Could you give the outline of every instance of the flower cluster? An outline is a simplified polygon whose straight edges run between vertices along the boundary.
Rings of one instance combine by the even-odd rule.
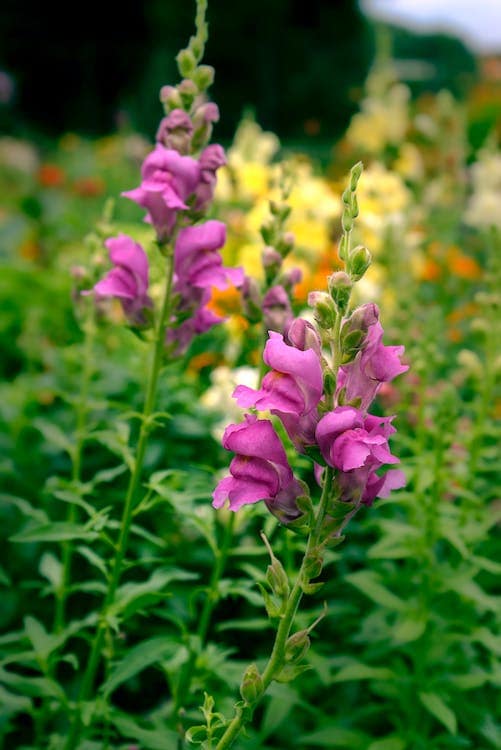
[[[408,369],[400,360],[404,347],[386,346],[382,343],[383,332],[376,305],[364,305],[343,321],[341,331],[345,330],[345,340],[355,332],[359,340],[358,351],[351,361],[339,367],[332,406],[328,409],[329,395],[324,388],[329,377],[322,374],[325,370],[319,335],[312,323],[297,317],[289,327],[286,337],[271,331],[262,358],[271,369],[264,378],[260,388],[254,389],[241,385],[236,388],[233,395],[239,405],[270,412],[279,418],[298,451],[307,453],[317,449],[325,465],[335,468],[341,500],[370,505],[376,497],[386,497],[392,489],[404,486],[404,477],[401,471],[391,470],[381,476],[378,472],[383,466],[399,461],[389,450],[388,439],[395,430],[391,423],[393,417],[377,417],[366,412],[382,385]],[[270,470],[269,462],[277,463],[271,456],[277,454],[279,439],[270,422],[247,416],[245,424],[229,426],[223,440],[224,447],[237,452],[241,459],[230,466],[230,476],[220,482],[214,494],[214,506],[220,507],[226,498],[230,498],[230,509],[237,510],[241,505],[263,499],[273,513],[275,503],[279,504],[283,521],[284,500],[288,501],[286,518],[291,519],[301,514],[293,500],[305,491],[293,484],[291,476],[287,473],[287,484],[264,481]],[[261,441],[256,441],[257,427],[266,424],[267,450],[263,455]],[[232,437],[238,429],[238,446]],[[242,473],[243,456],[246,470]]]
[[[218,221],[199,222],[211,204],[217,180],[216,171],[226,163],[224,149],[218,144],[207,145],[214,124],[219,118],[218,106],[205,100],[204,90],[211,79],[210,70],[206,65],[191,70],[193,80],[187,76],[177,87],[164,86],[160,95],[167,113],[159,125],[155,149],[145,157],[141,171],[141,182],[138,187],[122,194],[146,210],[145,221],[153,226],[158,244],[164,254],[173,253],[172,291],[175,303],[170,306],[171,314],[167,324],[166,343],[179,353],[184,351],[195,335],[206,331],[223,319],[208,309],[212,288],[225,289],[230,285],[241,286],[244,280],[243,271],[237,268],[224,268],[220,252],[226,241],[225,225]],[[114,268],[93,287],[97,297],[109,296],[119,298],[129,323],[134,326],[144,326],[151,322],[152,316],[145,313],[154,306],[148,292],[149,263],[144,249],[125,234],[106,242]]]

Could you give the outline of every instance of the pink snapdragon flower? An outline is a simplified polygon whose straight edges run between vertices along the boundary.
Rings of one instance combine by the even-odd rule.
[[[200,182],[201,176],[201,169],[198,161],[192,157],[180,155],[176,150],[167,148],[161,144],[157,144],[156,148],[147,156],[142,166],[142,182],[138,188],[121,194],[137,203],[148,211],[146,220],[154,226],[159,240],[164,241],[169,237],[176,222],[176,218],[179,211],[188,209],[187,200],[195,191]]]
[[[258,420],[256,416],[247,414],[243,423],[230,425],[226,428],[223,438],[223,447],[236,453],[229,467],[230,475],[219,482],[213,494],[213,506],[220,509],[228,499],[230,510],[236,511],[245,504],[252,504],[263,500],[269,509],[284,521],[291,520],[299,516],[300,512],[295,503],[296,498],[304,494],[304,486],[294,477],[281,442],[269,420]]]
[[[219,144],[209,144],[202,152],[199,157],[200,179],[195,192],[195,199],[194,208],[198,211],[204,211],[208,206],[212,202],[217,181],[216,173],[218,169],[226,164],[226,158],[224,150]]]
[[[130,322],[136,325],[143,325],[146,321],[144,310],[152,307],[152,301],[148,295],[149,275],[149,268],[148,259],[142,247],[131,238],[123,233],[115,237],[107,239],[104,244],[109,251],[110,259],[114,266],[103,279],[98,282],[93,289],[97,296],[119,298],[125,313]],[[92,291],[85,291],[81,293],[87,295]]]
[[[367,334],[362,348],[353,361],[340,367],[337,380],[337,394],[345,388],[344,402],[357,401],[359,407],[363,412],[367,409],[375,397],[382,383],[391,381],[397,376],[409,370],[408,366],[401,363],[400,358],[404,352],[404,346],[386,346],[382,344],[383,330],[381,324],[378,319],[368,327]],[[378,306],[372,305],[375,310],[375,314],[379,316]]]
[[[387,497],[391,490],[405,486],[405,477],[402,472],[391,470],[381,477],[376,473],[383,465],[398,463],[399,459],[390,452],[387,439],[396,431],[391,422],[394,417],[378,417],[371,415],[364,415],[360,410],[347,406],[336,408],[324,416],[319,422],[316,429],[316,440],[326,463],[338,470],[337,476],[343,499],[371,504],[375,497]]]
[[[239,405],[245,407],[252,406],[260,410],[272,410],[304,416],[317,406],[322,396],[323,388],[322,367],[317,353],[312,349],[302,351],[285,343],[282,335],[270,330],[263,356],[265,363],[273,369],[263,379],[261,388],[257,390],[241,385],[236,388],[233,395]]]
[[[226,227],[222,222],[215,220],[210,220],[204,223],[184,228],[179,232],[175,246],[174,259],[175,285],[178,289],[184,285],[205,288],[213,286],[221,290],[227,289],[229,285],[239,286],[243,283],[244,275],[242,268],[232,268],[224,267],[220,252],[226,241]]]
[[[266,329],[282,333],[289,327],[293,319],[293,314],[289,295],[282,285],[275,285],[268,290],[264,296],[262,301],[263,321]]]
[[[173,290],[177,297],[176,316],[180,325],[171,327],[168,332],[168,341],[177,343],[178,354],[185,350],[195,335],[205,332],[224,319],[211,311],[207,306],[210,301],[212,286],[222,290],[232,285],[238,287],[243,283],[244,275],[242,268],[224,267],[220,252],[226,241],[226,229],[224,223],[214,220],[210,220],[201,224],[184,228],[179,232],[174,251],[174,281]]]

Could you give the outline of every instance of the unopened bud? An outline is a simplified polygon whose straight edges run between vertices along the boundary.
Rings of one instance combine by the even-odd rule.
[[[327,395],[331,395],[335,392],[337,384],[335,375],[330,369],[326,369],[323,377],[324,391]]]
[[[363,165],[361,161],[353,166],[350,172],[350,188],[351,192],[355,192],[359,180],[363,170]]]
[[[294,246],[295,242],[295,235],[291,232],[285,232],[279,239],[276,245],[278,251],[283,256],[281,257],[285,257],[290,253]]]
[[[262,253],[262,263],[265,268],[279,268],[282,263],[282,256],[276,251],[274,247],[270,246],[265,246]]]
[[[262,696],[264,689],[262,678],[255,664],[251,664],[246,670],[244,674],[240,688],[240,693],[243,700],[248,704],[253,704]]]
[[[295,318],[291,323],[286,332],[286,341],[296,348],[305,351],[312,348],[319,356],[321,352],[321,341],[318,332],[310,322],[302,318]]]
[[[191,78],[196,68],[196,60],[193,54],[190,49],[182,49],[178,54],[176,58],[177,63],[180,74],[185,78]]]
[[[182,105],[186,109],[190,108],[198,92],[198,90],[196,86],[190,78],[184,78],[178,86],[178,92],[181,99]]]
[[[315,291],[308,294],[308,305],[314,308],[314,316],[320,327],[324,329],[331,329],[334,325],[336,317],[336,310],[333,302],[331,298],[327,293]]]
[[[284,203],[279,203],[272,200],[269,205],[270,205],[270,210],[272,214],[277,217],[282,221],[285,221],[291,213],[291,208],[288,204]]]
[[[304,568],[306,575],[309,579],[315,578],[319,576],[322,570],[323,564],[323,559],[315,554],[310,554],[306,559]]]
[[[271,564],[268,566],[266,574],[266,580],[273,593],[284,600],[288,597],[290,589],[287,575],[280,561],[273,554]]]
[[[344,232],[349,232],[352,230],[353,226],[353,219],[349,210],[345,210],[343,213],[342,218],[342,227]]]
[[[345,272],[339,271],[327,278],[329,291],[340,313],[344,313],[348,306],[349,301],[353,285],[351,278]]]
[[[166,113],[173,109],[179,108],[183,105],[177,88],[167,85],[161,88],[160,93],[160,100],[164,106]]]
[[[274,221],[269,219],[265,222],[264,222],[260,228],[260,232],[265,244],[273,246],[275,244],[276,234],[276,227]]]
[[[365,247],[360,245],[353,249],[348,260],[348,263],[350,275],[355,282],[361,279],[369,267],[371,262],[372,257],[370,251]]]
[[[206,65],[201,65],[196,68],[193,74],[193,80],[199,91],[202,92],[206,91],[214,82],[215,72],[214,67]]]
[[[304,658],[310,647],[311,643],[310,639],[308,635],[308,630],[305,629],[297,632],[288,638],[285,645],[285,660],[290,663],[298,663]]]

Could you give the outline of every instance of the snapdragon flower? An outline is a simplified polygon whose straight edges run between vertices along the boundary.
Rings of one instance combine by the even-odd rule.
[[[294,477],[281,442],[270,420],[260,420],[254,415],[247,414],[243,423],[230,425],[226,428],[222,442],[224,447],[236,454],[229,467],[230,475],[220,481],[213,494],[213,506],[220,509],[228,499],[230,510],[236,511],[245,504],[251,504],[264,500],[268,508],[281,516],[283,520],[296,518],[301,514],[295,503],[296,498],[305,494],[304,486]]]
[[[147,156],[142,166],[142,181],[139,187],[121,194],[137,203],[148,211],[146,220],[154,226],[159,241],[164,241],[169,238],[175,225],[178,212],[189,208],[186,202],[195,191],[201,179],[201,173],[199,161],[189,156],[183,156],[173,149],[169,149],[161,144],[157,144],[155,149]]]
[[[147,256],[142,247],[131,238],[123,233],[115,237],[109,238],[104,243],[109,251],[110,259],[114,266],[105,277],[95,284],[93,290],[98,297],[115,297],[120,299],[125,315],[132,324],[139,325],[146,323],[145,309],[152,307],[152,301],[148,295],[149,275],[149,265]],[[82,292],[83,295],[91,294],[91,290]]]

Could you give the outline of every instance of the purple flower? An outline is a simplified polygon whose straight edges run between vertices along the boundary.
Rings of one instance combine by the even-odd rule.
[[[225,289],[231,284],[237,287],[243,283],[244,276],[242,268],[225,268],[219,250],[224,246],[226,239],[226,227],[221,221],[211,220],[202,224],[184,228],[179,232],[175,247],[174,258],[175,284],[178,288],[183,285],[205,288],[214,286],[221,290]]]
[[[271,331],[263,355],[264,362],[273,369],[263,379],[261,389],[255,390],[243,385],[237,387],[232,395],[239,405],[245,407],[253,406],[260,410],[275,410],[300,416],[308,413],[317,406],[322,396],[323,388],[323,378],[320,360],[313,348],[302,351],[286,344],[281,334]]]
[[[404,486],[405,478],[402,472],[393,470],[380,477],[376,472],[385,464],[399,463],[399,459],[390,453],[388,439],[396,430],[391,424],[393,417],[376,417],[372,415],[364,415],[360,410],[347,406],[338,407],[324,416],[319,422],[316,429],[316,437],[321,453],[328,464],[338,470],[338,480],[343,500],[371,504],[375,497],[387,497],[391,490]]]
[[[161,120],[156,136],[156,140],[168,149],[174,149],[180,153],[185,154],[189,152],[193,130],[193,124],[189,115],[182,109],[176,108],[171,111],[168,116]]]
[[[214,219],[201,224],[184,228],[179,232],[174,251],[174,285],[173,290],[178,299],[175,317],[166,337],[169,343],[176,342],[178,354],[183,352],[196,334],[205,332],[224,319],[211,312],[207,306],[211,298],[211,288],[226,289],[229,285],[240,286],[244,279],[243,269],[224,267],[219,251],[223,247],[226,237],[225,225]]]
[[[292,320],[285,333],[285,341],[296,348],[302,350],[313,349],[320,359],[322,347],[320,337],[315,327],[308,321],[299,317]]]
[[[196,190],[195,209],[202,212],[212,201],[217,181],[216,172],[220,167],[226,165],[226,158],[224,150],[219,144],[210,144],[202,152],[199,159],[199,166],[201,171],[199,183]]]
[[[269,420],[259,420],[253,415],[245,415],[245,421],[239,425],[232,424],[226,428],[223,438],[223,448],[237,453],[230,465],[230,475],[219,482],[213,494],[213,506],[219,508],[223,506],[228,498],[230,510],[237,511],[242,505],[255,503],[263,499],[271,511],[279,515],[285,521],[298,517],[301,513],[295,504],[295,499],[305,493],[301,483],[295,479],[280,440]]]
[[[386,346],[382,344],[383,328],[377,319],[376,322],[369,326],[362,350],[358,353],[353,361],[340,367],[337,380],[337,396],[343,388],[345,393],[343,400],[347,402],[356,402],[360,409],[366,411],[376,395],[382,383],[391,381],[397,376],[408,370],[408,366],[401,363],[400,358],[403,354],[404,346]],[[378,315],[377,306],[370,306],[376,309],[371,312]]]
[[[293,318],[293,315],[289,296],[283,286],[279,285],[275,285],[268,290],[263,299],[262,306],[265,329],[276,331],[282,334],[290,324]]]
[[[115,267],[110,270],[107,275],[94,286],[94,292],[99,296],[104,297],[108,296],[120,298],[126,316],[131,322],[137,325],[145,324],[146,320],[144,313],[145,308],[152,308],[152,302],[148,294],[148,285],[149,267],[147,257],[142,247],[127,235],[121,234],[119,236],[106,240],[105,245],[109,251],[110,258]],[[83,294],[90,294],[90,292],[83,292]]]
[[[176,222],[177,212],[188,208],[186,201],[195,191],[201,179],[201,171],[198,161],[188,156],[183,156],[173,149],[168,149],[158,143],[156,147],[146,158],[142,167],[142,182],[138,188],[121,194],[137,203],[148,211],[146,220],[153,224],[159,240],[164,240],[169,237]]]

